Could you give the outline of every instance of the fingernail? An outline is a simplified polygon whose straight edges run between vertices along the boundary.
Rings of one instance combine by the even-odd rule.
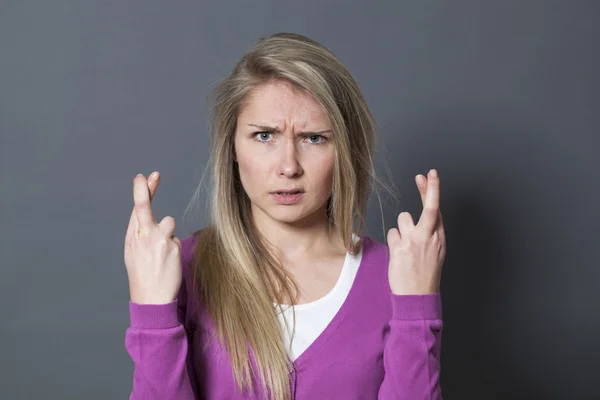
[[[435,178],[436,177],[438,177],[437,171],[434,168],[432,171],[431,169],[430,175]]]
[[[159,173],[157,172],[153,172],[151,175],[151,177],[153,180],[157,180],[158,178]]]
[[[422,175],[418,175],[417,177],[417,181],[419,185],[423,185],[425,182],[425,180],[423,176]]]

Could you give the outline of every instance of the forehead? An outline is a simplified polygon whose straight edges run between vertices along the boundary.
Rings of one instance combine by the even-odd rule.
[[[281,127],[292,123],[295,127],[302,128],[307,126],[320,125],[328,123],[328,119],[321,106],[313,97],[289,83],[282,81],[271,81],[255,88],[248,97],[246,102],[239,115],[239,119],[248,122],[276,124]]]

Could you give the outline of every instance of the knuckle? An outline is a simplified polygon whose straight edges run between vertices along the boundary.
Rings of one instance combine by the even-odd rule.
[[[418,236],[416,231],[415,230],[411,230],[406,232],[403,234],[403,242],[407,245],[411,245],[418,241]]]
[[[427,241],[428,240],[428,236],[426,232],[422,229],[417,228],[413,231],[413,235],[411,235],[411,243],[415,245],[421,245]]]
[[[161,229],[172,230],[173,230],[176,225],[175,220],[175,219],[169,216],[165,216],[161,221],[159,225],[160,225]]]
[[[147,200],[138,200],[136,203],[136,208],[139,210],[143,210],[149,208],[150,204]]]

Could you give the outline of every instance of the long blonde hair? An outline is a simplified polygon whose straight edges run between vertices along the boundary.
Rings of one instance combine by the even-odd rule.
[[[289,375],[293,365],[287,355],[273,303],[280,304],[282,299],[291,299],[294,305],[298,297],[296,285],[252,222],[250,201],[241,184],[237,167],[233,157],[234,137],[238,117],[250,93],[257,87],[274,80],[286,81],[314,97],[329,117],[335,146],[335,163],[331,197],[327,204],[330,227],[338,232],[349,252],[354,255],[361,249],[371,177],[375,177],[372,157],[377,139],[374,119],[353,77],[330,51],[315,41],[299,34],[279,33],[255,42],[244,54],[227,77],[220,82],[213,92],[214,102],[211,119],[210,134],[211,149],[209,163],[212,175],[212,192],[210,222],[205,229],[196,232],[198,241],[192,268],[196,298],[207,310],[214,324],[219,339],[228,352],[239,391],[254,390],[253,377],[261,382],[263,391],[275,399],[291,399]],[[249,350],[253,353],[258,372],[253,372]],[[358,234],[359,240],[354,244],[352,232]]]

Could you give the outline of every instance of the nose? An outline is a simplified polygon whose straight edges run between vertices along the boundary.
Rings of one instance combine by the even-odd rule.
[[[300,176],[303,172],[302,168],[300,164],[294,139],[286,138],[283,140],[283,144],[280,149],[282,154],[278,168],[278,176],[284,176],[290,178]]]

